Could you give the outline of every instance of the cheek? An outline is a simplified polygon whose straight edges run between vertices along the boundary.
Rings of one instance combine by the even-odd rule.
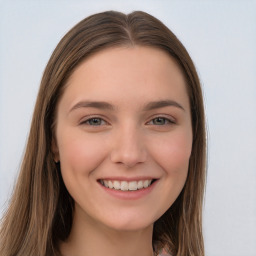
[[[61,140],[60,139],[58,144],[60,157],[61,166],[63,171],[73,172],[73,174],[78,173],[89,173],[92,171],[103,161],[107,154],[104,145],[100,139],[95,136],[87,136],[83,133],[75,134],[69,133],[65,133],[70,135],[68,136],[60,136]]]
[[[155,161],[164,169],[167,174],[175,175],[179,176],[180,175],[187,174],[188,166],[192,148],[192,136],[188,133],[189,134],[183,133],[176,133],[169,136],[167,136],[158,141],[158,143],[153,143],[155,144],[153,153],[151,153],[155,155]]]
[[[94,177],[94,172],[101,164],[107,156],[107,152],[106,148],[100,139],[95,136],[88,136],[83,132],[79,132],[69,129],[69,130],[59,134],[58,144],[62,177],[66,187],[70,194],[76,202],[80,202],[80,203],[84,201],[84,196],[86,195],[90,197],[92,183],[90,182]]]
[[[155,219],[159,218],[175,201],[179,195],[183,188],[187,178],[189,162],[192,146],[192,138],[191,134],[185,132],[179,131],[175,131],[175,132],[167,134],[162,135],[155,140],[151,140],[151,152],[150,150],[151,157],[156,165],[161,168],[163,174],[159,184],[160,184],[159,192],[154,199],[156,203],[157,201],[159,206],[156,216],[155,214]]]

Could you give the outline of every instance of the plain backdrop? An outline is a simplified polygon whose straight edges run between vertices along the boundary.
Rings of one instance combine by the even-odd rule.
[[[42,73],[52,51],[60,39],[72,26],[85,17],[96,12],[113,9],[127,13],[134,10],[142,10],[154,15],[166,24],[178,37],[186,47],[195,63],[201,79],[204,92],[208,131],[208,172],[204,214],[204,232],[207,256],[256,256],[256,110],[256,1],[234,1],[230,0],[222,1],[173,1],[169,0],[141,1],[136,0],[124,1],[117,0],[105,1],[76,1],[48,1],[44,0],[30,1],[19,0],[15,1],[0,1],[0,217],[7,206],[19,168],[30,125],[31,117]]]

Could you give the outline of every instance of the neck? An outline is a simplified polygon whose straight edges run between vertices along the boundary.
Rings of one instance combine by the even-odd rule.
[[[130,231],[122,230],[118,230],[112,229],[100,223],[90,220],[90,217],[88,215],[88,219],[81,222],[75,216],[74,218],[72,227],[70,235],[68,239],[64,242],[60,244],[61,255],[66,256],[89,256],[93,255],[98,256],[132,256],[152,256],[153,254],[152,241],[153,225],[140,230],[134,230]]]

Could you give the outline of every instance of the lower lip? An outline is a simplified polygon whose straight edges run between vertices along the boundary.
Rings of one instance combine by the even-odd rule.
[[[156,184],[158,181],[159,180],[155,180],[149,187],[133,191],[126,191],[111,189],[106,187],[99,183],[99,185],[103,188],[105,192],[116,198],[123,200],[137,200],[146,196],[153,190],[156,185]]]

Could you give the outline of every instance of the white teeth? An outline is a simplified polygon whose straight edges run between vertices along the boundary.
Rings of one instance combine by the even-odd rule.
[[[152,182],[152,180],[148,180],[130,181],[131,182],[125,181],[121,181],[113,180],[115,181],[107,180],[100,180],[100,183],[104,186],[111,189],[126,191],[135,191],[141,189],[146,188],[150,186]]]
[[[144,188],[143,187],[143,181],[138,181],[138,186],[137,184],[138,189]]]
[[[137,190],[138,186],[137,187],[137,182],[135,181],[131,182],[129,182],[129,190]]]
[[[128,182],[126,181],[121,181],[121,185],[120,189],[123,191],[127,191],[129,188]]]
[[[147,188],[149,185],[149,181],[147,180],[145,180],[143,184],[144,188]]]
[[[114,181],[113,183],[114,189],[119,190],[121,187],[120,182],[118,181]]]
[[[104,180],[103,183],[104,186],[107,187],[108,187],[108,181]]]
[[[112,181],[108,181],[108,187],[112,189],[114,187]]]

